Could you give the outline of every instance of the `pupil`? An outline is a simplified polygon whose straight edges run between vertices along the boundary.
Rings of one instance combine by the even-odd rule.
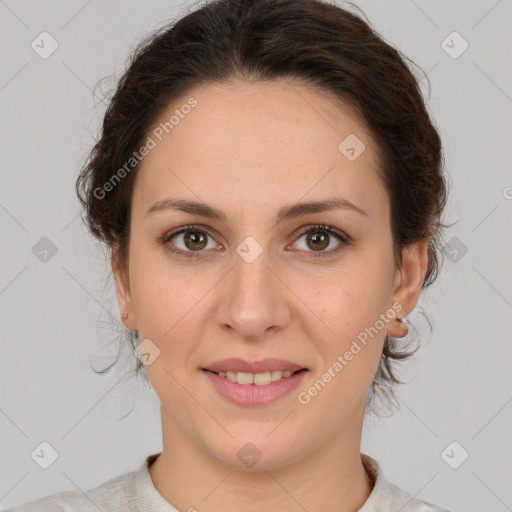
[[[328,244],[324,243],[327,241],[327,235],[323,234],[317,235],[319,234],[308,235],[308,241],[313,241],[314,245],[316,245],[316,249],[315,247],[312,248],[316,250],[319,249],[324,249]],[[318,239],[317,241],[318,237],[320,240],[320,245],[321,246],[317,245]],[[321,243],[324,242],[323,244]]]
[[[192,244],[196,246],[195,249],[200,249],[204,247],[204,241],[205,237],[201,234],[198,232],[194,232],[193,231],[191,235],[190,232],[186,234],[186,242],[192,242]],[[203,244],[201,245],[201,239],[203,239]],[[198,243],[201,247],[196,247]]]

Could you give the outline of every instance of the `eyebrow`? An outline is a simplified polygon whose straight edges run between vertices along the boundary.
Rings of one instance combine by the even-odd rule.
[[[280,209],[276,217],[275,223],[276,225],[285,220],[293,219],[305,215],[315,213],[319,213],[336,209],[343,209],[353,211],[365,216],[369,216],[366,212],[341,196],[336,196],[320,201],[303,202],[286,206]],[[189,200],[169,198],[157,202],[150,207],[145,216],[154,213],[169,210],[180,211],[194,215],[217,220],[227,224],[227,215],[222,211],[206,203]]]

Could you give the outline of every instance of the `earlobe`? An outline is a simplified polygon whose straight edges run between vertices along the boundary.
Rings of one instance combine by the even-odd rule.
[[[423,240],[402,249],[402,263],[395,277],[394,289],[392,297],[392,303],[399,303],[402,308],[397,317],[389,323],[387,331],[388,335],[398,338],[403,337],[407,334],[408,328],[407,323],[403,320],[415,307],[419,298],[427,270],[428,258],[428,240]]]
[[[408,335],[409,330],[409,326],[407,322],[404,318],[400,317],[396,317],[395,319],[391,320],[391,322],[388,326],[387,334],[395,338],[402,338]]]

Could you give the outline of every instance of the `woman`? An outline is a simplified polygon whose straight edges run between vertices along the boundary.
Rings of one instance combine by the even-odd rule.
[[[363,420],[376,392],[389,390],[396,381],[392,361],[410,356],[396,347],[409,330],[405,318],[415,307],[422,289],[431,284],[437,275],[441,218],[446,199],[440,137],[428,114],[417,83],[402,57],[354,13],[317,0],[218,0],[205,5],[140,44],[106,111],[101,136],[76,184],[91,232],[109,248],[122,322],[136,336],[137,370],[145,371],[161,403],[163,451],[147,457],[139,470],[114,478],[87,492],[68,491],[43,498],[12,510],[64,510],[297,511],[440,511],[445,510],[417,499],[385,479],[376,460],[360,452]]]

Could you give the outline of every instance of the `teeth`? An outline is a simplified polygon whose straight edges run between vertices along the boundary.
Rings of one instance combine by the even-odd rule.
[[[254,380],[254,375],[250,373],[249,373],[240,372],[236,373],[237,382],[240,384],[253,384]]]
[[[253,383],[257,385],[267,385],[271,383],[272,381],[270,372],[263,372],[265,373],[260,373],[254,374],[253,379]]]
[[[253,374],[254,373],[240,372],[226,372],[220,371],[216,373],[221,377],[226,378],[232,382],[245,385],[248,384],[263,385],[267,385],[272,382],[280,380],[283,378],[289,377],[295,372],[289,371],[274,370],[274,371],[265,372]]]
[[[283,376],[283,372],[278,370],[270,371],[271,381],[275,381],[280,380]]]

